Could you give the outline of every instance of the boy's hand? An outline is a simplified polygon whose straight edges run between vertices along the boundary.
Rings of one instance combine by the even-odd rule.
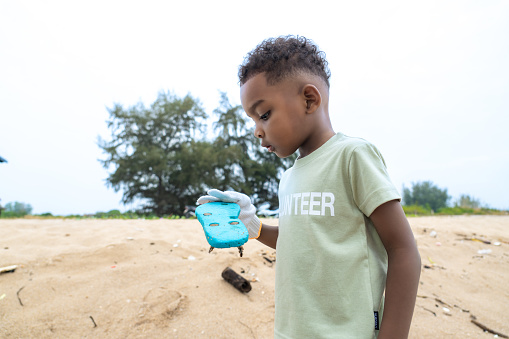
[[[209,194],[201,197],[197,200],[197,204],[200,205],[205,203],[221,201],[224,202],[234,203],[238,204],[241,209],[239,218],[246,227],[249,234],[249,239],[255,239],[259,237],[261,229],[261,223],[259,219],[256,215],[256,209],[247,195],[233,191],[226,191],[224,192],[216,189],[212,189],[207,192]]]

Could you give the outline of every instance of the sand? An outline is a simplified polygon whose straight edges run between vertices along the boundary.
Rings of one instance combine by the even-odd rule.
[[[2,219],[0,223],[0,267],[19,265],[14,272],[0,274],[0,338],[273,338],[274,301],[275,251],[256,241],[250,241],[245,245],[244,257],[240,258],[237,249],[216,249],[210,254],[200,224],[195,220],[122,220]],[[457,217],[426,217],[409,219],[422,257],[422,273],[410,338],[493,338],[495,334],[487,333],[470,321],[474,315],[479,323],[509,336],[509,216],[461,216]],[[221,272],[228,266],[252,282],[252,290],[244,295],[222,279]],[[277,219],[268,219],[267,223],[277,225]],[[472,237],[491,242],[472,241]]]

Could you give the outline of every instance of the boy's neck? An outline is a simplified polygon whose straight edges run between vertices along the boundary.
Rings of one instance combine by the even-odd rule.
[[[334,136],[337,135],[336,134],[332,127],[329,119],[329,123],[323,126],[311,135],[309,137],[306,143],[299,147],[299,155],[298,159],[303,158],[310,154],[319,148]]]

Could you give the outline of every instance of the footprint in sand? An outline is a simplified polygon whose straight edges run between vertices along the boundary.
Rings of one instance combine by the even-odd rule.
[[[139,325],[148,322],[153,322],[157,323],[160,321],[164,323],[169,319],[171,319],[183,310],[183,303],[186,298],[182,293],[162,287],[150,289],[144,297],[137,316],[142,319],[135,325]]]

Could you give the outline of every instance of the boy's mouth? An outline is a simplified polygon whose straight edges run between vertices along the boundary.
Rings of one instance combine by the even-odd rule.
[[[273,146],[271,145],[263,145],[263,147],[265,147],[269,152],[273,152],[274,150]]]

